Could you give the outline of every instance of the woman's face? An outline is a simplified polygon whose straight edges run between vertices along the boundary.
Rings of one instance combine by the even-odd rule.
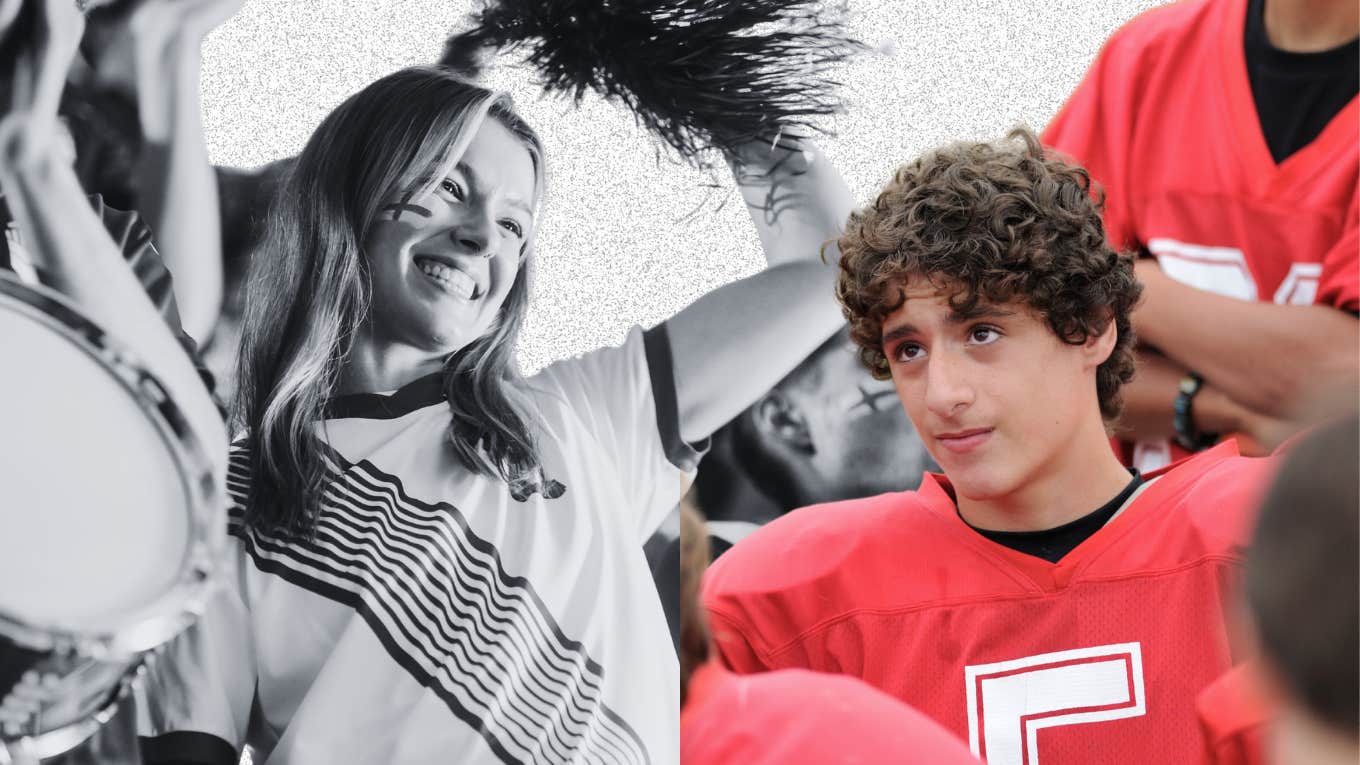
[[[512,285],[534,223],[533,206],[536,179],[532,157],[524,144],[496,119],[486,118],[453,170],[433,184],[433,190],[415,198],[408,192],[385,201],[363,244],[371,272],[372,300],[369,317],[372,338],[380,344],[403,345],[443,356],[459,350],[489,331]],[[414,187],[430,185],[419,181]]]

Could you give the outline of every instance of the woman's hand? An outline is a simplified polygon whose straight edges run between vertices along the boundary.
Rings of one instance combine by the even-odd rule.
[[[775,141],[763,141],[746,144],[727,159],[761,242],[769,266],[821,258],[823,246],[838,237],[852,209],[851,194],[842,177],[815,145],[805,139],[786,135]],[[828,261],[834,264],[835,258],[828,255]]]
[[[702,440],[761,396],[821,344],[844,322],[834,296],[837,257],[833,246],[827,249],[826,262],[822,262],[823,246],[838,237],[851,209],[851,194],[837,170],[810,142],[790,138],[777,143],[747,144],[728,159],[762,244],[769,268],[753,276],[715,289],[665,322],[672,352],[681,436],[689,442]]]

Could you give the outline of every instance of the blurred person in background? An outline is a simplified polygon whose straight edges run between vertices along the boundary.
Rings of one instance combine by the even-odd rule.
[[[152,239],[152,232],[136,211],[115,209],[100,195],[80,185],[78,144],[71,134],[86,128],[63,114],[69,87],[68,77],[85,36],[85,19],[68,1],[24,0],[15,3],[10,27],[1,31],[6,58],[3,88],[11,130],[6,136],[14,153],[8,159],[9,181],[0,200],[0,223],[5,229],[0,244],[0,267],[24,281],[38,282],[64,293],[103,328],[138,348],[138,339],[150,331],[154,348],[161,335],[142,325],[140,304],[146,301],[178,340],[179,356],[191,360],[197,370],[195,390],[187,394],[192,402],[205,386],[211,397],[214,381],[198,354],[196,344],[183,327],[170,273]],[[198,109],[197,78],[168,84],[169,67],[196,60],[203,36],[237,10],[241,0],[141,0],[139,13],[151,22],[128,44],[147,60],[139,74],[149,85],[144,89],[147,113],[166,114]],[[163,199],[171,199],[186,219],[212,218],[217,205],[215,187],[192,169],[173,173],[163,166],[145,177]],[[103,266],[79,267],[77,249],[83,245],[102,252],[108,244],[120,257],[111,284],[123,285],[126,272],[139,287],[135,300],[104,283]],[[155,133],[161,137],[162,150],[180,156],[185,167],[204,162],[202,132],[194,129]],[[204,232],[179,227],[175,243],[180,252],[195,251],[219,260],[217,240],[211,227]],[[201,430],[211,443],[223,428],[220,416]],[[71,205],[73,189],[82,192],[81,210]],[[140,307],[128,313],[120,307],[129,298]],[[91,219],[100,227],[100,235],[86,226]]]
[[[77,169],[86,188],[104,195],[109,203],[121,209],[145,209],[159,244],[164,239],[153,217],[166,218],[164,210],[155,217],[156,173],[190,166],[186,152],[170,155],[153,135],[143,135],[137,118],[154,92],[170,88],[192,92],[196,101],[163,112],[171,129],[182,135],[192,135],[200,120],[196,97],[201,62],[182,45],[163,45],[162,65],[178,67],[175,76],[151,83],[137,75],[153,57],[142,40],[163,35],[163,24],[146,22],[145,0],[119,0],[109,3],[92,3],[81,47],[82,56],[73,67],[63,111],[76,139]],[[176,290],[185,306],[186,328],[198,344],[206,367],[214,373],[220,397],[229,401],[236,390],[235,358],[244,306],[244,285],[250,257],[262,238],[268,208],[294,158],[286,157],[254,169],[215,165],[198,173],[200,183],[206,175],[216,185],[217,220],[204,222],[221,237],[216,259],[202,251],[170,263],[173,272],[188,269]],[[197,162],[206,159],[206,151],[195,150]]]
[[[1317,395],[1316,385],[1360,378],[1360,195],[1360,6],[1352,0],[1189,0],[1149,10],[1111,36],[1079,86],[1042,134],[1043,141],[1085,165],[1105,196],[1105,231],[1112,247],[1142,254],[1135,267],[1145,295],[1132,320],[1140,342],[1138,375],[1125,388],[1126,407],[1119,423],[1123,460],[1143,470],[1155,469],[1231,434],[1241,435],[1244,454],[1266,455],[1301,427],[1299,408]]]
[[[201,135],[199,89],[202,38],[224,17],[221,3],[171,3],[169,13],[163,0],[88,0],[84,4],[86,24],[77,55],[72,59],[58,109],[73,142],[75,171],[86,193],[102,198],[103,214],[124,217],[136,213],[135,226],[116,221],[115,239],[127,232],[164,255],[175,284],[145,266],[135,265],[148,284],[154,284],[153,299],[174,307],[202,359],[203,371],[213,370],[220,397],[229,399],[234,389],[234,356],[242,298],[241,289],[249,253],[258,245],[268,204],[291,157],[256,169],[209,166]],[[165,192],[167,179],[175,177],[195,188],[212,187],[215,210]],[[192,230],[212,235],[190,253],[181,244]],[[227,321],[219,338],[219,319],[224,313]]]
[[[175,281],[176,296],[187,333],[203,344],[211,338],[223,298],[223,232],[217,182],[203,135],[199,86],[202,73],[201,47],[204,37],[238,9],[241,4],[191,0],[178,9],[153,0],[97,0],[87,3],[87,29],[80,46],[81,54],[68,76],[71,84],[65,105],[76,139],[78,162],[87,189],[112,196],[116,203],[138,211],[145,219]],[[178,189],[202,189],[213,204],[204,206],[198,200],[167,193],[172,180]]]
[[[715,557],[763,524],[798,507],[915,488],[926,471],[937,468],[901,407],[891,384],[865,377],[847,333],[842,330],[823,344],[766,393],[714,435],[712,448],[703,460],[695,481],[696,500],[711,511],[707,522]]]
[[[91,206],[145,290],[194,362],[205,385],[216,394],[217,384],[197,341],[211,321],[202,314],[203,301],[189,298],[199,308],[186,311],[180,294],[201,292],[220,280],[220,246],[217,222],[218,193],[209,168],[199,118],[198,76],[201,44],[206,34],[239,9],[240,0],[139,0],[88,10],[78,34],[78,50],[59,63],[53,58],[49,66],[67,65],[67,71],[47,73],[59,95],[55,140],[73,168]],[[126,21],[119,44],[130,60],[126,76],[140,97],[140,107],[125,111],[118,97],[90,84],[89,66],[109,44],[106,15],[115,12]],[[0,222],[6,233],[0,248],[0,266],[24,279],[56,286],[56,275],[43,273],[30,252],[33,232],[25,233],[8,206],[0,205]],[[146,190],[141,199],[156,210],[165,230],[154,231],[127,188],[135,183]],[[186,273],[178,280],[164,255],[171,250],[192,262],[177,269]],[[128,145],[147,145],[143,163],[138,164]],[[14,97],[15,85],[11,82],[5,86],[7,97]],[[33,34],[26,30],[12,30],[12,35]]]
[[[70,0],[21,0],[0,5],[1,89],[6,110],[0,124],[0,271],[5,279],[46,287],[64,294],[77,314],[97,327],[93,336],[117,355],[125,348],[129,357],[116,360],[156,379],[147,389],[165,397],[178,413],[172,427],[193,437],[203,461],[203,484],[221,488],[225,478],[227,436],[222,410],[212,395],[212,381],[181,323],[170,275],[152,241],[149,229],[136,212],[113,209],[95,190],[83,186],[73,132],[87,127],[66,111],[69,74],[86,30],[85,19]],[[80,667],[75,674],[44,676],[43,691],[31,697],[13,670],[29,666],[34,657],[8,639],[4,641],[6,737],[29,724],[61,726],[82,692],[98,690],[102,670],[77,648],[54,666]],[[148,0],[140,8],[159,20],[131,43],[136,50],[149,53],[171,48],[193,58],[204,34],[240,6],[239,0]],[[122,699],[111,719],[94,736],[52,762],[139,761],[132,703]],[[202,183],[203,173],[153,173],[152,182],[188,218],[212,217],[216,207],[213,187]],[[181,87],[154,87],[147,90],[148,108],[176,111],[186,99],[196,105],[196,80]],[[13,537],[37,555],[83,549],[78,528],[68,536]],[[109,456],[123,466],[118,450],[130,436],[82,421],[82,441],[107,447]],[[177,246],[218,258],[216,233],[181,230]],[[69,377],[49,380],[55,398],[101,391],[100,381]],[[177,144],[203,138],[174,131],[164,135],[164,151],[185,154],[193,164],[195,146]],[[9,358],[5,374],[32,376],[51,359]],[[149,61],[141,75],[154,83],[168,78],[177,59]],[[74,565],[62,576],[111,576],[115,573]],[[13,432],[4,445],[11,453],[36,447]],[[67,462],[73,476],[98,476],[98,466]],[[52,421],[53,433],[70,432],[72,422]],[[22,741],[9,754],[21,759],[28,755]],[[116,504],[119,487],[102,487]],[[80,594],[58,590],[54,601]],[[104,547],[116,554],[123,547],[105,541]],[[206,530],[207,539],[223,533],[219,528]],[[17,514],[25,505],[6,508]],[[17,491],[23,497],[25,475]]]
[[[1352,414],[1319,427],[1291,445],[1263,503],[1248,555],[1246,586],[1248,620],[1260,656],[1235,669],[1200,695],[1198,706],[1212,765],[1346,765],[1360,761],[1360,438],[1360,419]],[[1355,407],[1353,394],[1347,408]]]

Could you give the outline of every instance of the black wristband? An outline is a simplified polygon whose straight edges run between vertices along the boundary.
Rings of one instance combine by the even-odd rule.
[[[1203,386],[1203,379],[1196,373],[1190,372],[1179,382],[1179,393],[1173,405],[1173,425],[1176,435],[1176,442],[1185,449],[1196,452],[1215,444],[1219,434],[1199,432],[1195,426],[1193,414],[1193,399]]]

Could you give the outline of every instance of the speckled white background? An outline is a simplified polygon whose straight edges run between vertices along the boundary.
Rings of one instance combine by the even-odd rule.
[[[578,110],[568,102],[540,96],[531,71],[508,62],[488,72],[488,85],[512,92],[521,111],[543,136],[548,153],[549,187],[538,240],[539,255],[532,311],[520,344],[520,361],[528,373],[556,359],[620,341],[630,325],[654,325],[712,288],[756,271],[762,263],[758,242],[731,185],[715,195],[701,173],[657,159],[652,138],[636,128],[624,108],[588,97]],[[1141,0],[874,0],[849,0],[854,33],[881,50],[861,57],[841,71],[850,110],[825,124],[837,135],[820,143],[845,176],[859,205],[869,200],[897,165],[936,145],[957,139],[997,137],[1019,122],[1041,129],[1079,80],[1104,39],[1127,19],[1158,3]],[[459,0],[248,0],[241,12],[210,37],[205,48],[203,112],[213,162],[241,166],[258,165],[296,152],[322,117],[345,97],[396,68],[435,61],[447,34],[459,28],[475,4]]]

